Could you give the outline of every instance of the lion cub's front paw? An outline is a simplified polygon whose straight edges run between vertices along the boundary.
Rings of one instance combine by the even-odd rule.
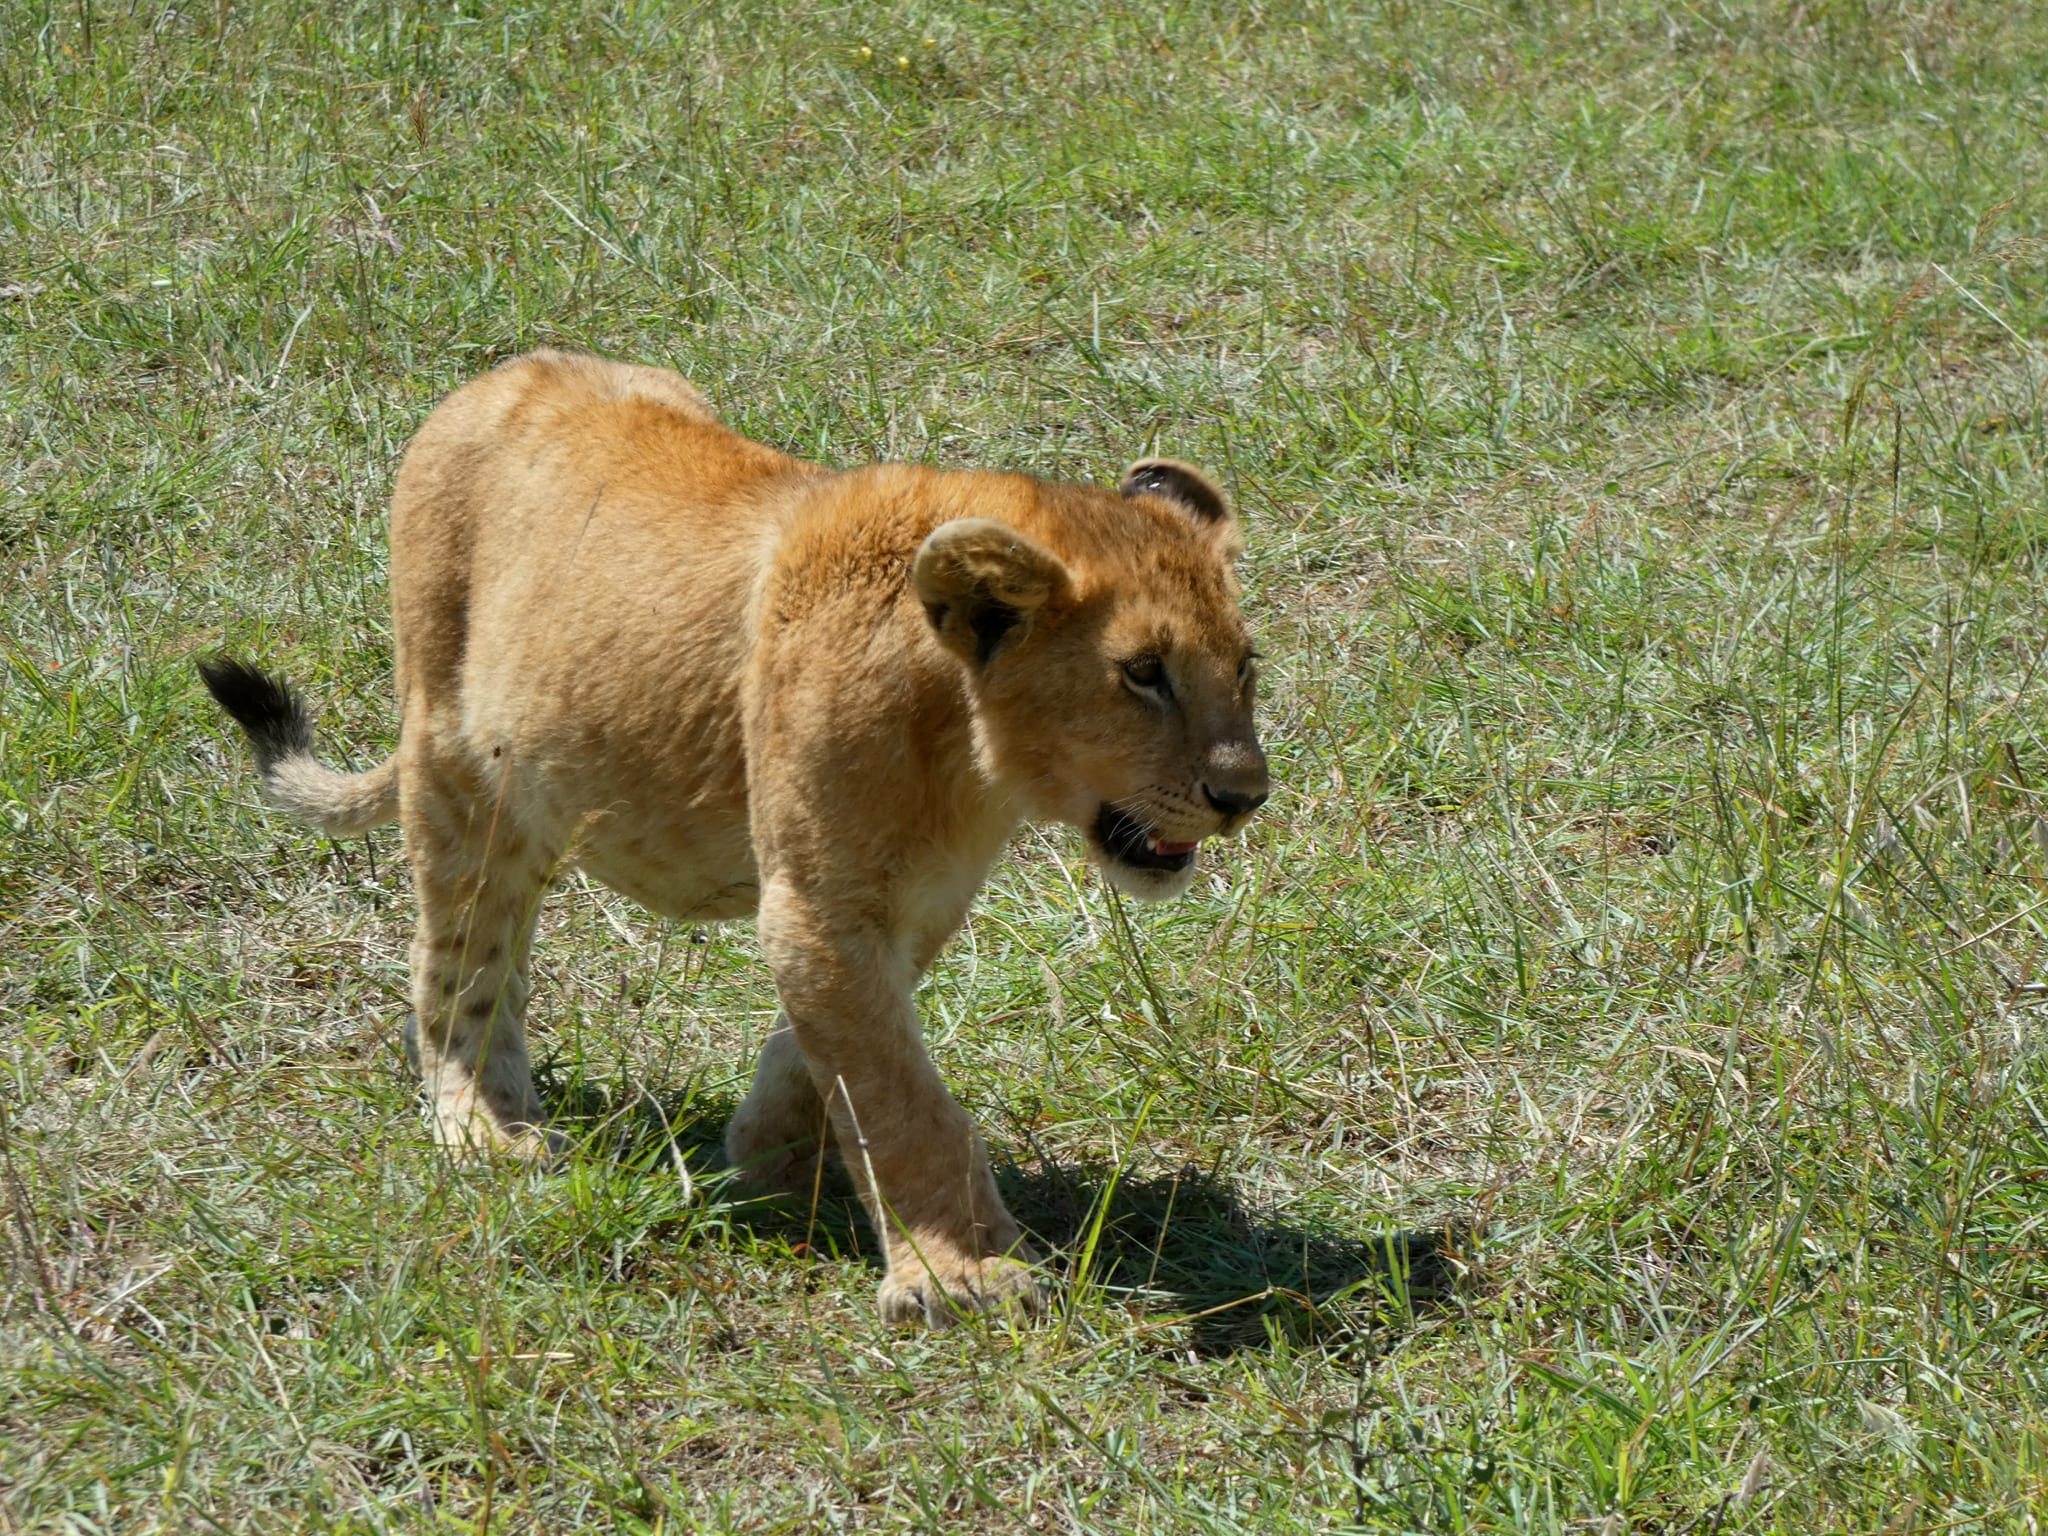
[[[900,1326],[922,1324],[936,1329],[948,1327],[968,1314],[1010,1310],[1028,1319],[1044,1316],[1048,1305],[1048,1288],[1028,1249],[1020,1249],[1018,1255],[946,1262],[927,1252],[924,1262],[910,1254],[894,1267],[879,1289],[880,1312],[885,1325]]]
[[[436,1113],[435,1138],[444,1151],[456,1162],[477,1163],[500,1159],[530,1163],[543,1167],[558,1163],[569,1150],[569,1142],[562,1133],[537,1122],[503,1124],[487,1114],[462,1106],[451,1108],[444,1105]]]

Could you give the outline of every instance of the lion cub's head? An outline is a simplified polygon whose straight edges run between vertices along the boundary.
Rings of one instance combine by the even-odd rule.
[[[1239,549],[1234,518],[1224,495],[1197,471],[1166,459],[1133,465],[1117,493],[1006,477],[991,480],[973,515],[945,522],[932,531],[916,554],[912,583],[939,640],[965,667],[983,762],[1037,816],[1064,821],[1083,830],[1091,858],[1114,885],[1136,897],[1154,899],[1180,894],[1192,881],[1199,842],[1238,829],[1269,795],[1268,770],[1252,718],[1257,668],[1231,564]]]

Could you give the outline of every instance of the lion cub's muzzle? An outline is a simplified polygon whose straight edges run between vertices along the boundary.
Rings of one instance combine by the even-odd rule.
[[[1177,874],[1191,867],[1196,855],[1197,843],[1166,840],[1130,811],[1105,803],[1100,809],[1093,830],[1096,841],[1111,858],[1134,870]]]
[[[1200,787],[1204,800],[1222,819],[1219,834],[1234,833],[1269,798],[1271,786],[1267,760],[1257,741],[1241,741],[1222,744],[1210,752]]]
[[[1189,792],[1176,796],[1183,809],[1165,813],[1164,824],[1152,820],[1143,805],[1104,803],[1088,830],[1100,864],[1115,885],[1142,899],[1158,899],[1183,892],[1192,878],[1199,844],[1209,837],[1236,832],[1269,797],[1270,785],[1266,759],[1255,741],[1229,743],[1209,753],[1200,782]],[[1188,821],[1205,809],[1217,817],[1215,826],[1199,830]]]

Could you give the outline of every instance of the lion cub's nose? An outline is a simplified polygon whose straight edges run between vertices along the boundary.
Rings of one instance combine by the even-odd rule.
[[[1253,794],[1231,789],[1221,789],[1205,783],[1203,787],[1204,794],[1212,807],[1225,816],[1234,819],[1249,815],[1267,800],[1269,793],[1263,789]]]
[[[1208,769],[1200,786],[1210,806],[1233,823],[1246,817],[1267,801],[1270,788],[1268,769],[1264,755],[1255,742],[1235,742],[1220,745],[1210,753]]]

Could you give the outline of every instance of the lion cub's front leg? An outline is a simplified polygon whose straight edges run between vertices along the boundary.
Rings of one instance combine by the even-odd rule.
[[[1030,1250],[996,1190],[982,1141],[968,1116],[948,1094],[924,1049],[912,996],[917,966],[889,937],[833,915],[786,882],[771,880],[764,891],[759,929],[790,1027],[829,1115],[839,1150],[887,1253],[888,1271],[878,1297],[885,1322],[943,1325],[962,1313],[1011,1306],[1036,1314],[1044,1307],[1044,1290]]]

